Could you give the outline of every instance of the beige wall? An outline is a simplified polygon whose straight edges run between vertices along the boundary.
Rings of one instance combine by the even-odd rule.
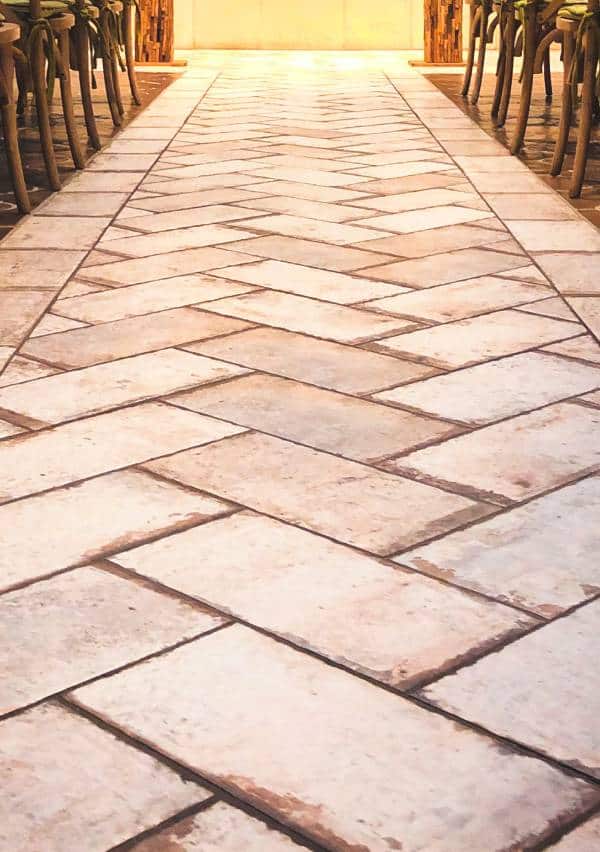
[[[175,0],[175,43],[178,48],[316,49],[399,49],[420,48],[422,44],[422,0]]]

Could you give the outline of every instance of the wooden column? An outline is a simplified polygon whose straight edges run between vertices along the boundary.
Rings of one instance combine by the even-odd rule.
[[[417,63],[426,65],[451,64],[463,65],[462,48],[462,0],[424,0],[424,63]]]
[[[140,16],[140,23],[136,39],[136,60],[140,63],[157,64],[162,63],[173,64],[174,52],[174,17],[173,0],[139,0]]]

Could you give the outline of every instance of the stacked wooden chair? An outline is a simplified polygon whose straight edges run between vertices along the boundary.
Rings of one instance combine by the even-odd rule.
[[[543,74],[547,103],[553,98],[550,62],[550,49],[553,42],[561,42],[564,72],[560,128],[551,172],[554,176],[561,171],[576,103],[578,82],[582,83],[580,119],[571,195],[577,198],[581,191],[594,115],[600,114],[596,92],[597,69],[600,51],[600,0],[589,0],[588,5],[574,0],[471,0],[471,17],[469,47],[462,91],[464,97],[469,96],[474,68],[476,67],[475,83],[471,92],[471,102],[476,105],[481,89],[487,45],[498,30],[498,58],[495,89],[490,115],[498,128],[504,125],[508,116],[516,58],[522,57],[520,76],[521,84],[519,108],[510,148],[512,155],[520,152],[524,141],[530,112],[534,78],[535,74]]]
[[[99,59],[102,64],[106,94],[114,127],[121,126],[124,109],[119,84],[119,70],[127,71],[133,101],[139,105],[140,100],[135,73],[134,46],[137,5],[134,0],[2,0],[0,15],[4,9],[0,43],[2,74],[0,78],[0,100],[9,167],[19,209],[27,211],[29,206],[19,154],[15,113],[23,113],[29,94],[33,96],[42,151],[49,184],[56,191],[61,185],[52,135],[50,108],[58,79],[64,123],[74,167],[82,170],[85,161],[74,112],[70,69],[77,71],[87,133],[90,145],[97,150],[101,147],[93,105],[94,70]],[[15,104],[14,96],[15,69],[19,95]]]

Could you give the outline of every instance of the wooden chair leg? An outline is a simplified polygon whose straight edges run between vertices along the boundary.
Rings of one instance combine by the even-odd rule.
[[[499,13],[500,17],[498,28],[499,35],[498,56],[498,60],[496,72],[496,80],[493,100],[490,114],[493,120],[497,119],[504,85],[505,73],[506,69],[505,62],[506,51],[505,38],[505,29],[507,25],[506,15],[502,13],[502,7]]]
[[[141,105],[141,99],[138,88],[135,67],[135,23],[137,12],[135,4],[125,4],[123,13],[124,19],[125,54],[127,71],[130,89],[133,100],[136,105]]]
[[[59,190],[61,186],[53,143],[51,129],[46,87],[45,58],[43,43],[44,35],[38,32],[33,38],[30,45],[30,63],[33,93],[34,93],[40,139],[47,175],[50,186],[53,190]]]
[[[550,48],[548,47],[544,53],[543,66],[544,81],[545,89],[546,103],[552,103],[553,91],[551,73],[551,65]]]
[[[565,31],[563,35],[563,75],[561,111],[558,135],[556,141],[550,174],[555,177],[561,172],[569,138],[569,134],[572,121],[573,109],[572,88],[570,80],[570,75],[574,52],[575,42],[575,33]]]
[[[90,143],[95,150],[101,149],[101,143],[97,127],[94,111],[92,95],[90,61],[90,49],[89,36],[86,23],[82,21],[78,21],[75,26],[75,40],[80,89],[87,131]]]
[[[108,20],[106,11],[102,10],[100,20],[100,25],[103,34],[102,43],[103,41],[102,57],[103,73],[106,95],[114,127],[119,127],[122,123],[121,115],[118,108],[113,75],[113,65],[109,47],[110,43],[110,36]]]
[[[509,108],[512,89],[512,84],[514,72],[514,59],[516,27],[516,19],[513,11],[509,11],[509,15],[506,26],[504,38],[505,44],[504,76],[503,87],[500,104],[497,117],[496,126],[501,127],[505,124]]]
[[[62,107],[69,145],[74,164],[77,169],[82,169],[86,166],[78,135],[77,126],[74,113],[70,71],[69,42],[69,33],[67,28],[60,30],[57,34],[60,56],[61,67],[59,73]]]
[[[466,66],[461,93],[463,97],[467,96],[470,86],[474,63],[477,35],[482,8],[480,4],[473,13],[474,4],[471,4],[471,15],[469,41],[469,46]]]
[[[525,135],[529,116],[533,84],[536,43],[537,22],[535,8],[525,7],[523,63],[519,112],[516,127],[511,146],[511,154],[516,155],[521,149]]]
[[[18,140],[16,103],[12,102],[0,105],[0,111],[4,137],[4,144],[7,160],[9,173],[13,187],[16,203],[20,212],[27,213],[31,211],[31,205],[25,182]]]
[[[578,198],[581,193],[584,178],[591,133],[595,100],[595,92],[596,72],[598,60],[598,46],[594,31],[589,28],[584,36],[584,60],[581,102],[578,132],[572,179],[569,191],[570,198]]]
[[[117,109],[120,117],[124,116],[124,108],[121,94],[120,83],[120,67],[117,52],[117,48],[115,48],[111,56],[111,60],[113,83]]]
[[[482,84],[485,65],[485,60],[487,44],[487,35],[489,12],[489,8],[488,3],[484,0],[482,7],[482,12],[480,20],[480,30],[477,68],[474,87],[472,94],[471,101],[473,105],[477,104],[480,94]]]

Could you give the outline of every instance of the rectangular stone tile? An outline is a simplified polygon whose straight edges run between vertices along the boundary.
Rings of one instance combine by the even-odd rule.
[[[275,195],[290,196],[294,198],[327,203],[343,202],[362,198],[367,193],[357,190],[341,189],[337,187],[324,186],[298,182],[293,180],[289,181],[277,180],[267,181],[262,180],[252,184],[251,190],[256,193],[262,193],[266,195]]]
[[[92,479],[0,507],[0,520],[3,530],[3,544],[0,562],[2,576],[1,587],[10,587],[96,558],[167,532],[185,528],[230,511],[228,504],[149,476],[142,471],[126,470]],[[85,518],[85,523],[64,522],[78,517]]]
[[[204,788],[184,779],[151,756],[122,742],[96,725],[53,703],[46,703],[2,723],[0,735],[4,794],[0,802],[0,845],[14,852],[27,852],[43,844],[47,850],[59,848],[63,852],[94,852],[110,848],[209,797],[210,793]]]
[[[527,609],[543,617],[550,618],[600,592],[600,566],[596,557],[600,543],[600,531],[596,521],[600,508],[600,478],[590,477],[462,531],[457,532],[398,557],[397,561],[430,575]]]
[[[359,208],[369,208],[376,211],[391,213],[398,213],[406,211],[442,206],[455,203],[459,204],[469,198],[468,194],[450,189],[438,189],[434,188],[381,196],[374,198],[368,198],[348,203]],[[363,211],[358,210],[357,220]]]
[[[600,252],[600,234],[595,226],[581,218],[576,221],[523,221],[513,220],[508,223],[509,229],[526,250],[533,252],[551,251]]]
[[[215,387],[196,390],[177,395],[174,399],[178,405],[221,419],[359,461],[370,462],[420,446],[457,433],[457,429],[451,425],[363,400],[282,378],[258,374],[247,376]]]
[[[244,201],[262,198],[261,194],[237,188],[217,188],[179,194],[136,199],[130,200],[129,206],[143,211],[159,213],[165,213],[213,205],[224,205],[239,201]]]
[[[201,272],[221,267],[253,260],[252,256],[213,247],[206,247],[180,251],[176,251],[154,256],[150,259],[144,258],[135,258],[89,266],[79,272],[79,278],[116,286],[142,283],[187,274]]]
[[[59,423],[118,407],[172,393],[245,373],[247,369],[174,349],[165,350],[131,357],[43,378],[0,390],[0,408],[46,423]]]
[[[374,216],[359,223],[375,228],[406,234],[423,231],[480,220],[494,219],[494,214],[487,210],[475,210],[457,205],[442,205],[422,210],[410,210],[382,215]]]
[[[364,181],[349,188],[364,193],[395,195],[420,190],[438,188],[445,188],[456,185],[463,180],[454,174],[434,173],[412,175],[401,177]]]
[[[219,189],[244,186],[248,186],[258,182],[260,178],[248,175],[228,174],[211,175],[184,179],[160,179],[160,172],[156,172],[152,178],[148,178],[140,185],[144,190],[154,193],[179,196],[183,193],[189,193],[212,189]]]
[[[495,194],[486,194],[485,200],[498,216],[505,221],[518,219],[523,220],[554,220],[559,221],[579,219],[578,213],[566,202],[556,194],[542,193],[538,195],[506,192]]]
[[[89,170],[97,172],[128,172],[145,171],[152,168],[157,158],[157,153],[144,154],[120,153],[115,153],[106,151],[95,155],[86,166]]]
[[[262,198],[258,197],[254,200],[238,202],[238,207],[256,211],[260,210],[283,214],[288,214],[298,217],[309,218],[325,222],[337,222],[341,223],[367,215],[367,211],[356,207],[292,197],[274,195]]]
[[[85,216],[96,217],[115,216],[129,198],[129,192],[95,191],[88,193],[78,193],[74,195],[68,192],[64,193],[54,193],[40,205],[36,209],[36,216],[74,216],[81,217]]]
[[[555,296],[531,303],[520,305],[519,310],[540,315],[548,316],[553,318],[569,320],[577,322],[578,320],[574,313],[569,308],[561,297]]]
[[[245,219],[256,215],[256,210],[243,210],[232,205],[218,204],[212,204],[184,210],[170,211],[154,214],[147,212],[141,216],[137,210],[137,215],[127,218],[126,227],[141,231],[148,234],[171,230],[196,227]]]
[[[481,425],[543,406],[600,387],[600,369],[538,353],[528,352],[494,361],[384,392],[375,397],[407,408],[472,425]]]
[[[5,713],[20,708],[77,684],[144,657],[183,640],[192,638],[223,623],[223,619],[175,598],[170,597],[93,567],[83,567],[3,595],[0,604],[3,622],[9,630],[0,654],[4,675],[0,695],[0,712]]]
[[[363,275],[392,283],[404,284],[417,288],[425,288],[507,271],[523,266],[524,257],[500,251],[495,251],[478,248],[467,248],[462,250],[446,252],[416,259],[397,261],[380,266],[375,266],[363,271]],[[489,242],[495,239],[491,236]]]
[[[395,846],[411,852],[434,847],[479,852],[484,833],[488,852],[495,852],[550,836],[562,820],[589,809],[599,800],[596,788],[537,759],[514,752],[496,741],[334,669],[241,626],[234,626],[102,682],[76,691],[75,700],[178,759],[331,848],[362,848],[382,852]],[[340,785],[339,778],[360,777],[360,783]],[[449,820],[454,828],[448,837]]]
[[[245,228],[261,232],[262,231],[310,240],[317,240],[341,246],[385,236],[384,232],[340,223],[323,221],[299,216],[283,214],[263,215],[257,218],[246,219],[243,223]]]
[[[0,288],[0,295],[1,312],[0,317],[0,345],[18,347],[24,337],[28,334],[53,298],[53,292],[46,290],[32,290],[18,289],[12,290]]]
[[[376,313],[328,303],[275,291],[264,291],[202,304],[203,310],[242,318],[250,321],[347,343],[357,343],[381,336],[394,330],[412,326],[406,321],[382,316]]]
[[[57,373],[56,369],[16,355],[5,369],[0,375],[0,387],[4,387],[39,378]]]
[[[189,485],[198,485],[208,491],[347,543],[383,555],[420,542],[490,513],[491,507],[344,459],[339,458],[265,435],[252,434],[216,445],[208,450],[196,450],[151,463],[147,469]]]
[[[0,444],[0,459],[3,477],[0,489],[0,501],[4,502],[140,463],[144,461],[243,431],[238,427],[221,423],[191,412],[158,403],[144,403],[136,406],[48,429],[40,432],[6,439]]]
[[[111,222],[110,217],[73,216],[39,216],[34,214],[22,220],[18,227],[13,230],[3,243],[6,248],[38,248],[53,249],[59,245],[62,249],[74,250],[79,249],[91,249]]]
[[[560,486],[600,468],[600,411],[579,405],[559,403],[538,411],[517,417],[450,440],[439,446],[419,450],[395,462],[388,463],[390,469],[418,476],[427,480],[449,483],[469,493],[484,494],[505,503],[523,500],[546,490]]]
[[[408,688],[492,647],[496,642],[518,634],[538,623],[516,611],[479,599],[409,571],[396,570],[368,556],[305,531],[248,511],[187,531],[113,557],[114,562],[268,630],[361,673],[396,687]],[[343,626],[353,624],[351,632]]]
[[[235,319],[218,317],[190,308],[177,308],[169,310],[83,328],[30,340],[23,346],[23,353],[66,368],[83,367],[194,341],[246,329],[248,324]]]
[[[524,313],[508,309],[387,338],[376,343],[379,350],[421,359],[437,367],[451,369],[472,365],[483,361],[516,353],[557,340],[576,336],[581,329],[577,324]]]
[[[350,304],[372,298],[395,295],[407,289],[362,277],[275,260],[262,260],[254,263],[222,268],[214,272],[217,276],[238,281],[246,282],[256,285],[341,304]]]
[[[265,165],[260,167],[252,166],[245,166],[244,171],[256,180],[280,180],[313,184],[318,186],[347,188],[351,184],[358,184],[361,180],[361,175],[356,174],[332,172],[319,169],[309,169],[280,166],[269,167]],[[348,171],[352,166],[348,164]],[[367,180],[366,176],[362,180]]]
[[[395,179],[420,174],[429,174],[447,171],[453,168],[454,163],[440,163],[432,159],[429,161],[406,163],[402,163],[380,166],[372,166],[364,168],[357,167],[353,168],[354,173],[372,179]]]
[[[242,261],[250,255],[302,264],[332,271],[349,272],[394,259],[389,255],[361,250],[346,246],[339,246],[308,240],[278,235],[249,238],[228,244],[230,250],[243,253]]]
[[[254,369],[261,370],[345,393],[363,394],[435,374],[435,370],[422,365],[400,360],[365,350],[271,328],[256,328],[237,334],[185,346],[187,350],[197,352]]]
[[[423,691],[424,697],[435,704],[476,722],[497,733],[515,740],[596,777],[600,777],[600,760],[596,721],[600,712],[600,675],[597,664],[600,621],[600,602],[592,602],[563,618],[559,619],[452,676],[445,678]]]
[[[73,317],[93,323],[108,322],[185,306],[253,291],[254,287],[248,284],[238,284],[221,280],[209,275],[197,273],[113,289],[60,300],[60,304],[55,304],[54,310],[62,316]]]
[[[2,248],[5,243],[4,239],[0,245],[0,266],[2,273],[1,284],[2,288],[21,288],[30,289],[34,284],[37,289],[57,290],[65,283],[85,256],[84,251],[62,250],[47,251],[41,250],[25,250]]]
[[[550,293],[545,286],[487,276],[483,276],[462,282],[458,282],[369,301],[363,307],[417,319],[444,322],[462,319],[495,310],[511,307],[538,298],[543,298]]]
[[[474,172],[469,175],[469,180],[479,193],[488,194],[507,193],[516,194],[531,193],[535,194],[546,193],[554,193],[551,187],[535,174],[526,169],[516,174],[512,174],[508,179],[506,173],[484,172]]]
[[[241,847],[248,852],[300,852],[304,847],[297,844],[285,834],[259,819],[253,818],[223,801],[218,802],[194,816],[190,816],[135,844],[130,848],[136,852],[166,852],[170,847],[174,852],[177,847],[188,852],[239,852]],[[182,840],[185,846],[181,847]]]
[[[598,272],[600,268],[600,253],[559,252],[536,254],[535,261],[562,294],[600,294],[600,282]]]
[[[600,345],[589,335],[584,335],[546,347],[542,350],[553,354],[576,359],[595,364],[600,364]]]
[[[566,299],[568,304],[598,341],[600,341],[600,297],[593,296],[587,297],[575,297],[571,296]]]
[[[162,231],[158,233],[150,233],[139,236],[132,235],[124,238],[110,240],[109,251],[125,256],[134,257],[152,257],[157,255],[231,242],[249,237],[253,234],[248,231],[244,231],[217,225],[200,225],[202,226]]]
[[[68,193],[88,193],[103,192],[110,188],[110,191],[132,193],[146,174],[142,171],[134,172],[106,172],[102,173],[85,170],[76,174],[66,183],[61,192]]]
[[[52,334],[76,328],[84,327],[84,323],[56,315],[52,313],[46,313],[37,323],[34,329],[29,336],[31,338]]]

